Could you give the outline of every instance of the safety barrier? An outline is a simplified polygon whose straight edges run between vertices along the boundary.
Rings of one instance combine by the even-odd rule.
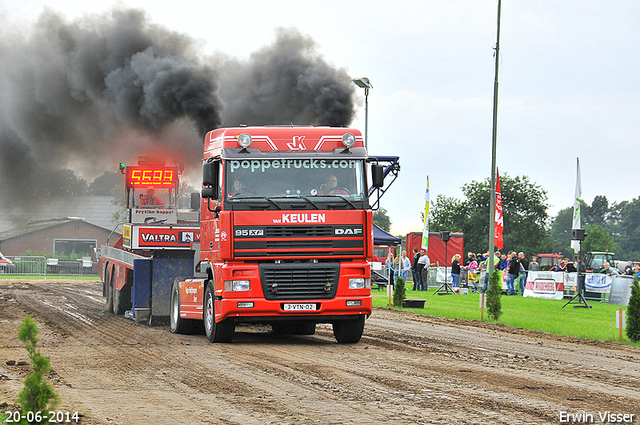
[[[6,274],[44,276],[53,275],[71,275],[78,276],[95,275],[96,273],[90,257],[86,257],[76,260],[64,260],[49,258],[42,256],[4,256],[13,262],[12,267],[4,267],[0,269],[0,273]]]

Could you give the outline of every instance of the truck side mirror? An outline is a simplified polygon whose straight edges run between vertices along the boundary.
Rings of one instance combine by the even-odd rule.
[[[218,180],[219,168],[220,164],[217,160],[212,162],[207,162],[203,163],[203,185],[206,187],[202,189],[202,198],[218,199]]]
[[[383,187],[384,183],[384,168],[382,165],[376,164],[372,164],[371,167],[371,172],[373,184],[373,186],[378,188]]]
[[[202,167],[203,173],[203,186],[217,186],[217,179],[219,164],[220,163],[215,161],[213,162],[207,162],[203,163]]]

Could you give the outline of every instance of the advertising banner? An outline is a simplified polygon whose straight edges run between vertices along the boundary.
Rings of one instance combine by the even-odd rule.
[[[196,243],[200,241],[200,229],[195,227],[172,227],[140,226],[132,226],[131,233],[131,246],[127,246],[133,249],[160,249],[164,248],[179,249],[191,249],[191,244]]]
[[[585,290],[590,292],[603,293],[609,293],[611,288],[613,278],[614,277],[602,274],[586,274],[585,279]]]
[[[175,209],[165,208],[131,208],[131,223],[144,224],[177,224],[177,212]]]
[[[563,299],[563,295],[566,273],[562,272],[529,271],[527,275],[527,280],[523,296],[548,299],[555,299],[559,300]]]

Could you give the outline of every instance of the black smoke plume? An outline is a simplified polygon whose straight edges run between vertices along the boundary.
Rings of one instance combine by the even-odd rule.
[[[120,161],[132,162],[140,155],[163,155],[198,168],[205,131],[222,126],[278,124],[349,125],[354,115],[353,99],[355,91],[345,70],[332,67],[316,53],[313,41],[294,30],[278,30],[276,41],[253,54],[247,62],[221,54],[206,58],[197,51],[197,44],[188,36],[155,24],[141,10],[117,8],[102,15],[87,16],[71,22],[53,11],[45,11],[33,26],[13,34],[5,30],[0,41],[0,210],[13,210],[22,222],[28,218],[27,208],[44,206],[49,197],[75,193],[69,186],[77,185],[78,181],[90,180],[107,170],[114,171]]]

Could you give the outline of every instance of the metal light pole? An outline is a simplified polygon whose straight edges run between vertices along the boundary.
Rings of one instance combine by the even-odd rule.
[[[374,88],[367,77],[363,77],[351,80],[359,87],[364,88],[365,92],[365,130],[364,145],[365,149],[367,148],[368,128],[368,99],[369,89]]]
[[[491,172],[490,207],[489,240],[489,258],[487,262],[487,272],[490,276],[493,271],[495,246],[495,219],[496,185],[496,166],[497,136],[498,95],[498,82],[499,60],[500,34],[501,0],[498,0],[497,23],[497,39],[495,47],[495,69],[494,88],[493,111],[492,157]]]

